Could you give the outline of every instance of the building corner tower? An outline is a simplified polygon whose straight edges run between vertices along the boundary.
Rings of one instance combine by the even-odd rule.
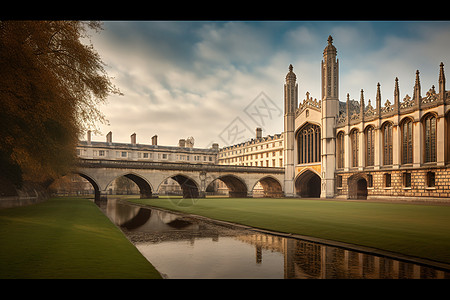
[[[284,191],[285,197],[295,197],[295,192],[294,179],[295,175],[294,152],[294,146],[295,142],[294,138],[295,122],[295,113],[298,106],[298,86],[296,82],[296,76],[293,70],[292,63],[289,67],[289,71],[286,77],[286,82],[284,86],[284,165],[285,169],[284,184]]]
[[[322,128],[321,126],[322,134],[321,175],[322,175],[321,198],[330,198],[335,196],[335,172],[336,166],[335,162],[336,140],[335,128],[337,119],[339,112],[339,61],[336,57],[337,51],[333,44],[333,40],[330,35],[328,38],[328,43],[323,52],[323,56],[321,73],[322,77]]]

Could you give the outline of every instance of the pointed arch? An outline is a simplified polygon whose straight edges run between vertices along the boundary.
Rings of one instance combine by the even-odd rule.
[[[423,125],[424,134],[423,135],[424,141],[423,139],[424,151],[424,163],[431,162],[436,162],[437,154],[437,115],[433,112],[429,112],[423,116],[421,121]]]
[[[320,125],[315,124],[307,122],[301,127],[296,131],[295,136],[297,141],[298,161],[299,164],[318,162],[322,161],[321,160],[321,130]]]
[[[345,156],[345,152],[344,135],[345,135],[344,131],[339,131],[337,135],[336,155],[337,157],[337,169],[340,169],[344,168],[345,164],[345,160],[344,162]]]
[[[414,149],[413,144],[413,125],[414,121],[412,117],[407,116],[402,119],[399,124],[400,124],[401,144],[401,160],[402,164],[412,164],[413,162],[413,153]]]
[[[382,138],[383,152],[383,165],[392,165],[393,163],[393,124],[391,121],[387,121],[382,124],[381,128],[383,139]]]
[[[353,128],[350,132],[349,137],[350,135],[351,161],[351,167],[356,167],[358,166],[359,148],[359,132],[357,128]]]
[[[320,175],[313,170],[308,168],[303,171],[304,172],[299,173],[295,180],[295,184],[296,194],[301,197],[314,198],[319,198],[321,191],[321,179]]]
[[[374,156],[375,148],[375,127],[372,125],[367,125],[364,131],[365,138],[366,156],[366,166],[373,166],[374,164],[374,160],[375,154]]]

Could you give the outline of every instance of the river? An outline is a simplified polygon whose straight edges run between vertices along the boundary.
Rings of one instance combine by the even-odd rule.
[[[108,199],[107,204],[103,203],[99,206],[105,213],[124,233],[135,246],[166,279],[211,279],[215,278],[226,279],[262,279],[266,278],[281,279],[417,279],[450,278],[449,272],[422,265],[322,244],[318,243],[245,229],[236,226],[220,224],[211,220],[134,205],[123,200]]]

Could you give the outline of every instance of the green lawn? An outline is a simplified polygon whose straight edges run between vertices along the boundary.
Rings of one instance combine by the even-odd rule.
[[[123,234],[99,209],[91,200],[72,198],[52,198],[43,203],[22,207],[4,209],[0,210],[0,278],[161,278],[159,274],[154,268],[126,238]]]
[[[180,199],[160,198],[158,199],[137,199],[129,201],[137,203],[190,213],[265,229],[298,234],[371,247],[443,262],[450,263],[450,206],[444,206],[367,202],[340,201],[324,200],[253,198],[220,198],[190,199]]]

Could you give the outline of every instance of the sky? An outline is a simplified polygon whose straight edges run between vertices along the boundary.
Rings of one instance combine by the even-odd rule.
[[[196,148],[208,148],[215,142],[221,147],[236,144],[254,138],[256,126],[263,128],[263,136],[283,133],[283,86],[291,63],[297,76],[299,104],[305,99],[308,91],[311,98],[321,99],[321,80],[320,67],[329,34],[333,37],[333,44],[336,48],[339,61],[339,101],[346,101],[348,92],[351,99],[359,100],[363,88],[366,105],[370,98],[374,107],[377,83],[381,85],[382,104],[388,99],[393,102],[395,77],[399,79],[400,97],[412,96],[416,70],[420,72],[422,96],[434,85],[438,89],[439,64],[443,61],[446,74],[450,79],[450,21],[221,21],[103,21],[103,30],[98,33],[92,33],[91,42],[105,64],[107,73],[113,78],[112,82],[124,94],[110,96],[106,104],[99,107],[109,121],[108,125],[98,124],[101,134],[92,135],[93,141],[105,141],[107,132],[112,131],[114,142],[130,143],[130,134],[136,133],[138,144],[151,144],[151,137],[157,134],[159,145],[177,146],[179,139],[194,137]]]

